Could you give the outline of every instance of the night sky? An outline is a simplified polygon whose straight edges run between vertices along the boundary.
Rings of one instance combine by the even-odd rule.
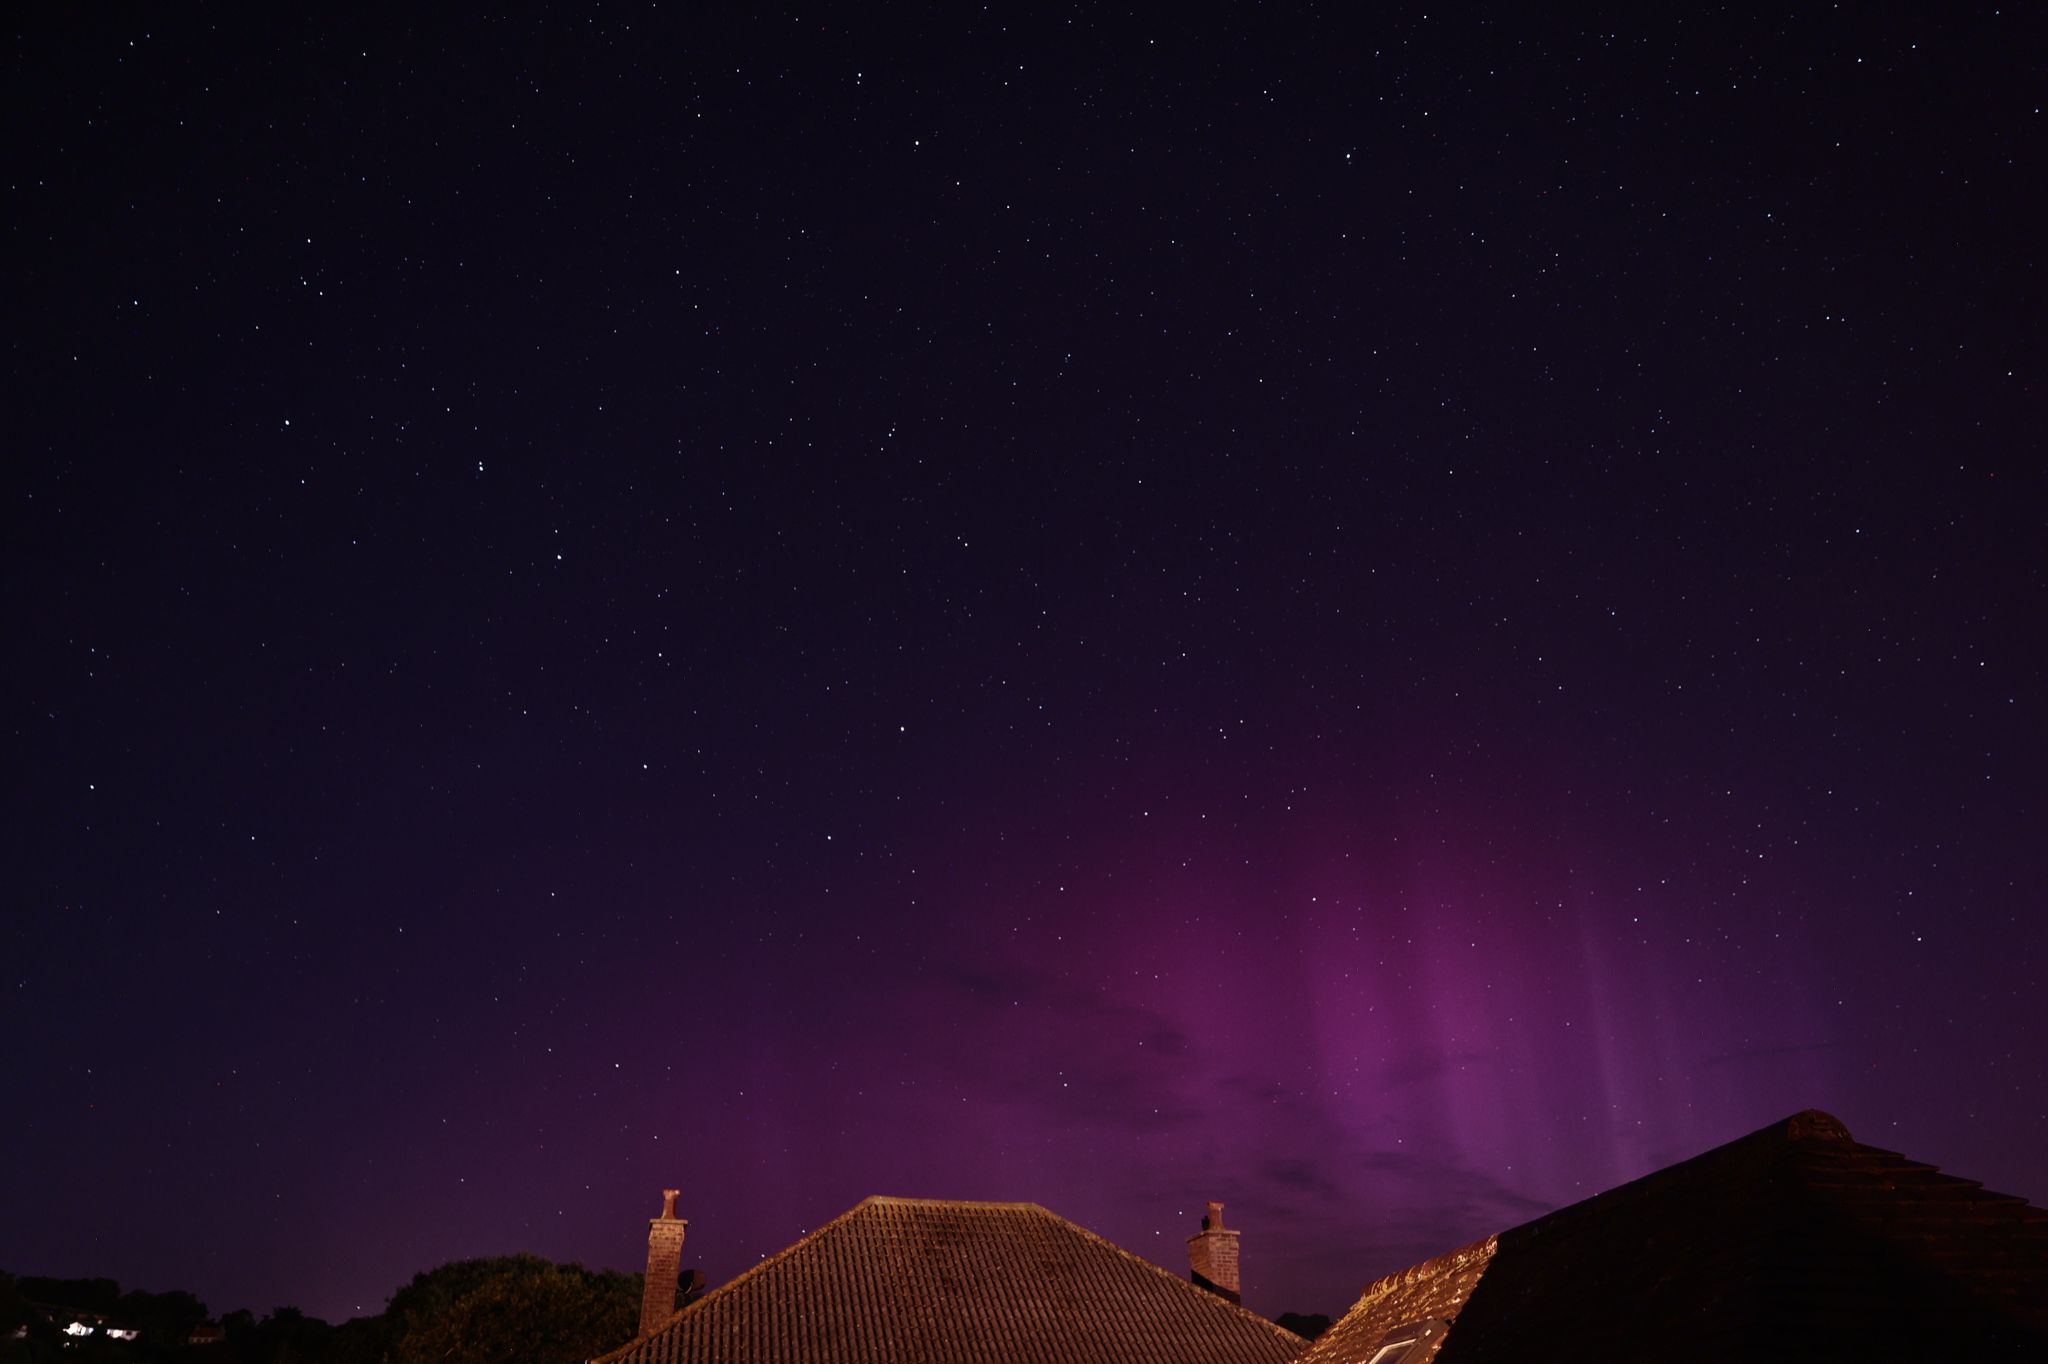
[[[1268,1314],[1343,1310],[1368,1280],[1815,1105],[1860,1137],[2038,1201],[2048,1199],[2048,737],[2046,10],[1813,7],[1794,15],[1245,9],[1215,20],[1019,6],[773,11],[578,5],[500,18],[301,16],[290,6],[44,6],[9,13],[4,88],[5,877],[0,1266],[347,1318],[445,1259],[523,1250],[636,1270],[665,1184],[693,1222],[685,1258],[719,1282],[870,1194],[1037,1201],[1176,1271],[1206,1198],[1244,1230],[1247,1303]]]

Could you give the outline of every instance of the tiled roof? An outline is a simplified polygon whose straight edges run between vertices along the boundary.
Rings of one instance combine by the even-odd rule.
[[[604,1364],[1286,1364],[1306,1347],[1296,1336],[1035,1205],[874,1197],[679,1312],[660,1330],[602,1358]]]
[[[1421,1263],[1370,1284],[1355,1305],[1318,1338],[1300,1364],[1363,1364],[1373,1360],[1381,1345],[1400,1329],[1425,1322],[1454,1320],[1489,1266],[1499,1245],[1497,1236]],[[1426,1350],[1419,1358],[1431,1358]]]
[[[2048,1360],[2048,1213],[1888,1151],[1859,1144],[1835,1118],[1811,1110],[1697,1157],[1371,1285],[1354,1308],[1305,1354],[1300,1364],[1365,1364],[1395,1329],[1429,1318],[1449,1321],[1447,1334],[1401,1364],[1479,1364],[1622,1359],[1672,1361],[1795,1357],[1861,1360]]]

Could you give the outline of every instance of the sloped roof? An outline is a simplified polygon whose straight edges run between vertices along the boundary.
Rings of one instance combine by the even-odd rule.
[[[663,1328],[604,1357],[601,1364],[1285,1364],[1307,1347],[1299,1337],[1033,1204],[941,1201],[872,1197],[800,1241],[678,1312]]]
[[[1839,1120],[1809,1110],[1717,1149],[1370,1285],[1353,1309],[1316,1342],[1300,1364],[1366,1364],[1396,1329],[1431,1317],[1450,1322],[1446,1334],[1401,1364],[1478,1364],[1621,1359],[1673,1361],[1796,1357],[1873,1360],[2048,1360],[2048,1212],[1891,1152],[1856,1142]]]

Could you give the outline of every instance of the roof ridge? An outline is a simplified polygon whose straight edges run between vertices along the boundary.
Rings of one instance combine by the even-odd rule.
[[[1784,1135],[1794,1140],[1806,1140],[1815,1139],[1855,1144],[1855,1139],[1846,1125],[1833,1115],[1817,1108],[1808,1108],[1750,1135],[1759,1136],[1765,1131],[1781,1129]]]
[[[1034,1202],[944,1199],[879,1194],[865,1197],[852,1211],[871,1205],[912,1206],[930,1206],[956,1208],[982,1208],[1007,1210],[1024,1209],[1049,1210]]]
[[[1517,1232],[1542,1226],[1556,1228],[1601,1208],[1609,1208],[1645,1195],[1690,1171],[1703,1169],[1750,1151],[1775,1151],[1775,1158],[1795,1160],[1814,1151],[1813,1142],[1826,1143],[1830,1159],[1873,1151],[1855,1140],[1841,1120],[1821,1110],[1807,1109],[1674,1163],[1658,1167],[1635,1178],[1558,1207],[1507,1230]]]
[[[590,1360],[586,1364],[606,1364],[627,1354],[649,1341],[673,1330],[680,1320],[728,1294],[767,1269],[813,1243],[816,1238],[853,1217],[876,1199],[872,1196],[824,1223],[773,1254],[766,1256],[725,1283],[678,1309],[664,1322],[653,1330],[632,1339],[614,1350]]]
[[[1305,1341],[1295,1333],[1235,1302],[1205,1289],[1068,1218],[1036,1204],[1026,1205],[1065,1225],[1123,1257],[1180,1286],[1191,1289],[1219,1305],[1257,1322],[1290,1341]]]

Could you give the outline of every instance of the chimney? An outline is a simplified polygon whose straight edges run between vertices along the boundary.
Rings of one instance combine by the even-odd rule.
[[[1233,1303],[1241,1303],[1241,1284],[1239,1266],[1239,1231],[1223,1227],[1223,1203],[1210,1201],[1202,1221],[1202,1230],[1188,1239],[1192,1281],[1197,1285],[1221,1296]]]
[[[650,1219],[648,1250],[639,1333],[642,1338],[660,1328],[675,1312],[681,1266],[681,1252],[688,1221],[677,1217],[675,1211],[679,1190],[665,1188],[663,1209],[660,1218]]]

